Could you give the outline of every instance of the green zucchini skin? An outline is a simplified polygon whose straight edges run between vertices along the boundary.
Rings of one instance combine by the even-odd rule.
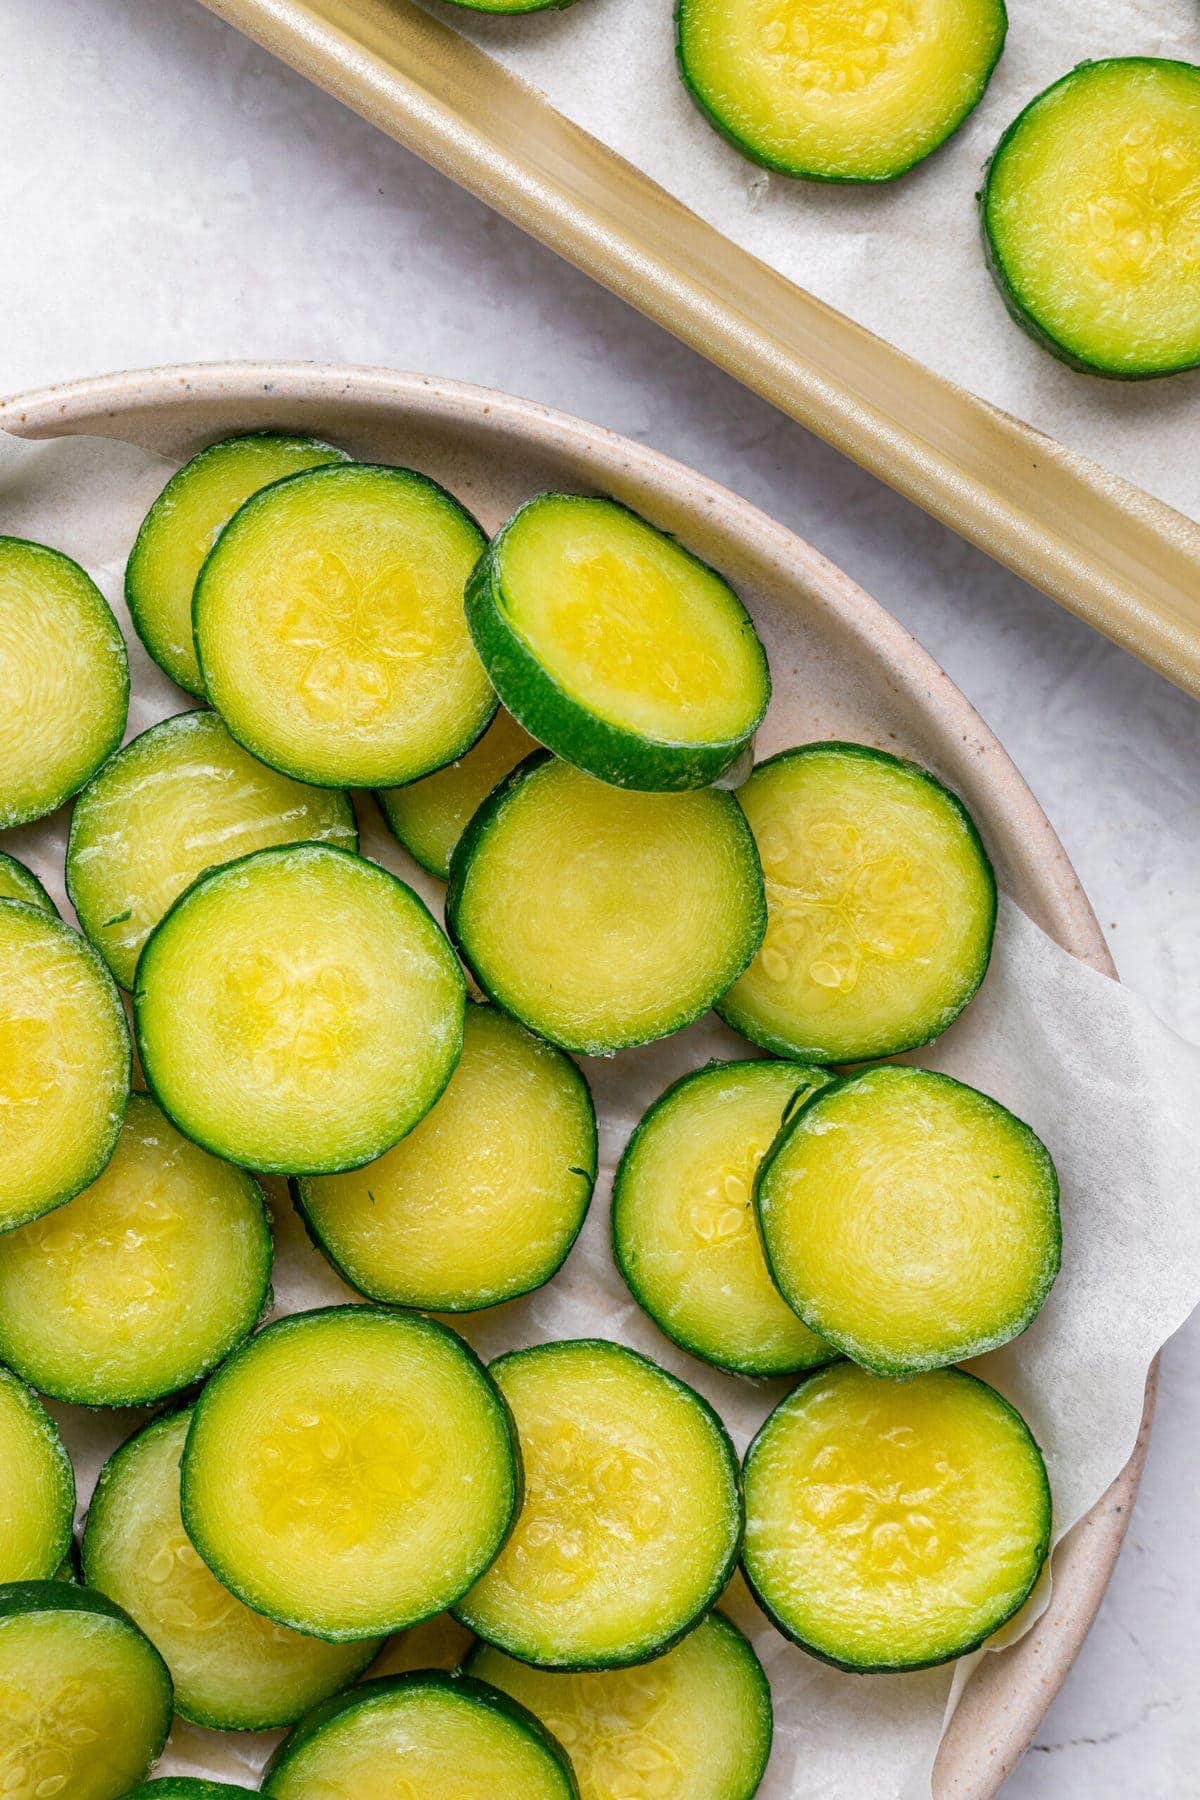
[[[482,0],[448,0],[449,4],[455,5],[464,10],[493,15],[512,16],[549,11],[563,11],[576,4],[578,0],[534,0],[521,4],[487,4]]]
[[[222,1783],[194,1777],[165,1777],[147,1782],[130,1791],[124,1800],[221,1800],[222,1796],[250,1793],[254,1791],[235,1784]]]
[[[55,1423],[35,1393],[12,1371],[0,1364],[0,1391],[11,1395],[27,1418],[31,1430],[48,1452],[54,1466],[55,1508],[58,1514],[58,1529],[48,1548],[43,1569],[37,1578],[49,1583],[73,1579],[76,1550],[73,1533],[74,1514],[77,1496],[74,1468]],[[13,1503],[15,1496],[10,1496],[5,1504]]]
[[[32,906],[54,917],[60,917],[58,908],[35,873],[14,857],[0,850],[0,901],[15,901]]]

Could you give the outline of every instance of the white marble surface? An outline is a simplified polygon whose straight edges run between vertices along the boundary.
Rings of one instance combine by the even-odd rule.
[[[406,154],[279,67],[187,0],[0,0],[0,220],[0,390],[161,361],[262,356],[368,362],[452,375],[526,394],[638,437],[718,478],[812,540],[888,606],[942,662],[1008,746],[1060,832],[1107,931],[1124,978],[1185,1034],[1200,1038],[1200,713],[1193,703],[794,426]],[[1143,1493],[1110,1592],[1080,1660],[1006,1792],[1019,1800],[1178,1800],[1200,1795],[1200,1533],[1200,1321],[1167,1346],[1159,1411]]]

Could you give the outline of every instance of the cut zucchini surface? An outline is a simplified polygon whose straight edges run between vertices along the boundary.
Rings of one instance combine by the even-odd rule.
[[[942,1370],[899,1384],[841,1362],[807,1377],[768,1419],[748,1452],[745,1469],[747,1522],[744,1568],[756,1596],[778,1628],[813,1654],[849,1671],[888,1672],[939,1664],[977,1647],[1019,1609],[1037,1580],[1048,1551],[1052,1503],[1042,1456],[1022,1418],[993,1388],[961,1370]]]
[[[298,779],[327,786],[388,786],[413,780],[461,756],[489,724],[497,701],[470,640],[463,611],[463,585],[487,542],[477,524],[448,492],[412,470],[343,463],[293,476],[251,497],[221,534],[197,580],[193,608],[196,647],[208,696],[237,740],[263,761]]]
[[[709,121],[752,161],[785,174],[829,181],[885,181],[900,175],[927,156],[955,132],[981,99],[1004,44],[1007,22],[1004,0],[900,0],[881,6],[872,0],[695,0],[677,0],[677,51],[683,82]]]
[[[466,614],[477,649],[505,706],[537,741],[603,781],[638,789],[671,790],[704,786],[730,767],[753,736],[771,695],[765,654],[743,605],[722,577],[634,513],[614,501],[545,493],[524,505],[501,531],[477,566],[466,588]]]
[[[0,1366],[0,1583],[48,1580],[54,1578],[71,1549],[75,1494],[73,1469],[55,1425],[35,1396],[8,1370]]]
[[[143,521],[126,569],[125,596],[135,627],[150,655],[176,684],[195,696],[203,696],[204,688],[193,641],[192,602],[197,575],[217,536],[245,500],[271,482],[317,466],[349,460],[345,452],[315,440],[286,434],[256,433],[229,439],[207,447],[173,475]]]
[[[448,943],[416,894],[378,865],[327,844],[270,848],[206,874],[179,899],[150,936],[138,964],[135,1015],[140,1056],[149,1086],[180,1130],[221,1157],[269,1173],[325,1172],[353,1167],[379,1156],[419,1121],[441,1093],[461,1053],[466,984]]]
[[[737,795],[755,836],[766,882],[768,922],[765,939],[755,961],[719,1004],[720,1015],[736,1030],[777,1053],[829,1064],[875,1059],[930,1041],[946,1029],[975,993],[987,970],[994,932],[997,893],[991,867],[968,813],[954,795],[919,766],[857,744],[818,743],[783,752],[758,766]]]
[[[456,1616],[479,1636],[530,1664],[562,1668],[616,1667],[641,1662],[665,1650],[707,1611],[728,1580],[740,1545],[742,1518],[736,1461],[722,1423],[698,1394],[647,1359],[610,1341],[578,1339],[514,1351],[490,1366],[515,1419],[524,1461],[526,1498],[512,1534],[495,1564],[455,1609]]]
[[[992,271],[1010,312],[1038,342],[1065,361],[1092,374],[1136,378],[1168,374],[1200,364],[1200,67],[1176,61],[1133,56],[1081,64],[1031,102],[1004,135],[990,164],[981,200],[985,242]]]
[[[754,956],[766,924],[762,882],[755,845],[736,799],[714,788],[687,794],[635,794],[602,783],[541,752],[519,765],[475,814],[455,854],[447,900],[447,922],[482,987],[499,1004],[546,1038],[580,1054],[605,1054],[675,1032],[707,1011]]]
[[[463,1054],[445,1092],[421,1123],[381,1159],[351,1173],[299,1179],[294,1194],[314,1239],[348,1282],[372,1299],[438,1311],[467,1311],[512,1299],[541,1285],[560,1267],[583,1223],[597,1171],[596,1119],[586,1082],[570,1059],[491,1006],[468,1005]]]
[[[0,904],[0,1117],[0,1232],[14,1228],[67,1201],[101,1173],[116,1145],[129,1092],[131,1058],[127,1024],[116,988],[95,951],[61,921],[23,903]]]
[[[380,1647],[378,1640],[336,1645],[291,1631],[243,1605],[216,1580],[186,1537],[180,1512],[180,1461],[192,1414],[186,1411],[152,1421],[117,1450],[103,1469],[89,1511],[82,1547],[86,1582],[124,1608],[160,1651],[173,1677],[176,1712],[199,1725],[226,1730],[261,1730],[290,1724],[363,1671]]]
[[[182,1513],[188,1535],[219,1580],[248,1605],[289,1626],[335,1642],[380,1636],[445,1610],[489,1566],[504,1540],[520,1500],[520,1457],[507,1413],[495,1385],[465,1343],[448,1329],[416,1315],[362,1305],[290,1316],[274,1323],[234,1354],[209,1382],[196,1405],[182,1463]]]
[[[191,711],[163,721],[143,733],[107,762],[78,798],[73,811],[66,863],[67,886],[81,925],[122,986],[132,988],[138,956],[147,936],[180,894],[207,869],[269,846],[306,840],[327,842],[356,851],[358,838],[353,806],[345,793],[298,783],[257,761],[236,743],[215,712]]]
[[[451,857],[471,816],[504,776],[538,747],[505,709],[501,708],[483,736],[462,758],[418,781],[401,787],[381,790],[376,795],[392,834],[422,867],[439,879],[448,879]]]
[[[786,1126],[760,1169],[755,1198],[769,1267],[780,1292],[805,1322],[844,1354],[880,1374],[901,1376],[978,1356],[1018,1335],[1035,1318],[1058,1272],[1061,1250],[1057,1179],[1050,1155],[1031,1129],[995,1101],[948,1076],[892,1064],[868,1070],[823,1091]]]
[[[147,1405],[204,1376],[252,1329],[267,1299],[272,1261],[271,1236],[261,1190],[248,1174],[216,1159],[179,1134],[148,1095],[133,1093],[114,1154],[97,1180],[61,1208],[0,1236],[0,1356],[41,1392],[59,1400],[94,1406]]]
[[[121,741],[128,713],[129,677],[125,646],[117,623],[104,597],[82,568],[59,552],[22,539],[0,537],[0,830],[14,827],[51,813],[79,789]]]
[[[57,917],[58,910],[37,876],[23,864],[8,854],[0,852],[0,900],[15,900],[34,907]]]
[[[695,1355],[733,1372],[762,1376],[802,1371],[832,1359],[837,1353],[809,1330],[782,1299],[767,1271],[754,1212],[753,1191],[757,1169],[785,1119],[832,1079],[825,1071],[797,1064],[762,1060],[710,1065],[675,1082],[646,1113],[625,1148],[614,1182],[612,1225],[616,1264],[638,1302],[670,1338]]]

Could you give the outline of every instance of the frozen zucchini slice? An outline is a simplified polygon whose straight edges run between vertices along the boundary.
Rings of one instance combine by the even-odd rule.
[[[173,1676],[176,1712],[194,1723],[221,1730],[259,1730],[288,1725],[361,1673],[380,1648],[378,1639],[337,1645],[291,1631],[243,1605],[215,1579],[185,1534],[180,1511],[180,1461],[191,1418],[189,1410],[151,1421],[118,1449],[103,1468],[90,1507],[83,1542],[84,1575],[89,1585],[122,1606],[157,1647]]]
[[[447,923],[481,986],[500,1006],[555,1043],[582,1054],[606,1054],[677,1031],[706,1012],[754,956],[766,925],[762,880],[753,838],[735,798],[715,788],[686,794],[642,794],[607,786],[541,751],[518,766],[476,813],[455,853],[447,902]]]
[[[151,934],[139,960],[134,1001],[139,1053],[150,1088],[179,1129],[215,1154],[267,1173],[325,1172],[357,1166],[382,1154],[424,1116],[445,1087],[461,1052],[465,994],[463,975],[444,936],[414,892],[383,868],[331,845],[305,844],[264,850],[205,874],[179,899]]]
[[[459,1668],[475,1641],[473,1635],[448,1612],[439,1614],[390,1639],[370,1669],[372,1677],[392,1676],[424,1670],[437,1669],[449,1673]]]
[[[543,1284],[560,1268],[583,1223],[597,1172],[596,1118],[587,1084],[572,1061],[496,1008],[471,1003],[467,1009],[463,1055],[441,1099],[414,1130],[380,1160],[346,1174],[299,1178],[294,1193],[311,1234],[344,1279],[370,1298],[440,1312],[468,1311],[510,1300]]]
[[[96,1181],[61,1208],[0,1236],[0,1356],[39,1391],[61,1401],[93,1406],[145,1406],[201,1378],[252,1330],[267,1300],[272,1262],[271,1235],[261,1190],[248,1174],[212,1157],[178,1133],[147,1094],[133,1093],[114,1154]]]
[[[255,1792],[237,1785],[190,1777],[167,1777],[147,1782],[130,1791],[124,1800],[221,1800],[222,1796]]]
[[[831,1360],[837,1353],[808,1329],[781,1297],[767,1271],[754,1212],[753,1191],[757,1169],[785,1119],[832,1079],[825,1071],[798,1064],[763,1060],[713,1064],[687,1075],[667,1089],[640,1121],[621,1158],[613,1188],[612,1229],[616,1263],[635,1298],[667,1336],[695,1355],[732,1372],[761,1376],[798,1372]]]
[[[394,836],[422,867],[439,879],[448,879],[451,857],[472,814],[507,773],[538,747],[506,710],[500,709],[484,734],[462,758],[418,781],[398,788],[380,790],[376,795],[387,823]]]
[[[207,869],[269,846],[308,840],[357,850],[358,838],[353,806],[345,793],[298,783],[261,763],[236,744],[215,712],[192,710],[150,727],[106,763],[75,802],[66,859],[67,888],[83,929],[123,987],[132,989],[138,956],[147,936],[179,895]]]
[[[701,1396],[646,1358],[607,1340],[578,1340],[545,1344],[503,1356],[490,1367],[515,1419],[524,1461],[526,1498],[511,1536],[494,1565],[454,1609],[457,1617],[480,1637],[522,1660],[542,1666],[582,1670],[635,1664],[662,1653],[707,1611],[728,1580],[738,1553],[743,1522],[736,1461],[723,1424]]]
[[[760,1169],[755,1196],[768,1264],[781,1294],[808,1325],[844,1354],[882,1375],[902,1376],[979,1356],[1020,1334],[1038,1314],[1059,1269],[1061,1245],[1057,1176],[1050,1155],[1031,1129],[994,1100],[946,1075],[890,1064],[868,1070],[822,1091],[784,1127]]]
[[[117,990],[98,956],[81,937],[56,918],[21,902],[0,904],[0,1118],[0,1231],[10,1230],[64,1203],[99,1176],[115,1148],[129,1094],[131,1058],[128,1028]]]
[[[58,1582],[29,1582],[0,1587],[0,1764],[6,1800],[117,1800],[144,1778],[164,1747],[172,1716],[172,1692],[169,1674],[155,1648],[120,1609],[95,1592]]]
[[[345,452],[307,437],[265,432],[236,437],[208,446],[173,475],[141,525],[126,570],[125,595],[133,623],[149,654],[172,680],[192,695],[203,696],[204,688],[193,641],[192,602],[197,575],[217,536],[245,500],[268,484],[314,467],[349,460]]]
[[[0,851],[0,900],[15,900],[34,907],[57,917],[58,909],[35,874],[15,858]]]
[[[748,1452],[745,1468],[747,1519],[744,1569],[756,1597],[780,1631],[820,1659],[856,1672],[892,1672],[929,1666],[963,1655],[995,1632],[1026,1600],[1049,1553],[1052,1499],[1041,1454],[1023,1419],[993,1388],[964,1371],[946,1368],[904,1383],[884,1380],[843,1361],[810,1375],[770,1415]]]
[[[5,646],[0,665],[0,830],[14,827],[51,813],[78,790],[121,741],[128,713],[129,677],[125,646],[117,622],[102,594],[82,568],[63,554],[36,543],[0,535],[0,640]]]
[[[394,1800],[409,1793],[421,1800],[457,1800],[464,1795],[496,1796],[496,1800],[578,1800],[579,1793],[567,1757],[532,1714],[500,1692],[468,1678],[430,1671],[372,1681],[325,1703],[293,1731],[267,1765],[261,1791],[280,1800]]]
[[[857,744],[818,743],[783,752],[758,766],[737,795],[756,838],[766,885],[768,921],[765,939],[755,961],[719,1004],[720,1015],[734,1028],[774,1053],[828,1064],[876,1059],[930,1041],[944,1031],[974,995],[988,967],[995,925],[996,891],[991,865],[966,810],[951,792],[919,766]]]
[[[677,0],[677,53],[684,85],[710,122],[752,161],[784,174],[826,181],[879,182],[898,177],[933,152],[957,130],[981,99],[1004,44],[1007,22],[1004,0],[913,0],[883,7],[870,0]]]
[[[507,1410],[493,1382],[467,1345],[447,1328],[414,1314],[356,1305],[300,1314],[277,1321],[235,1353],[202,1391],[193,1417],[182,1464],[182,1514],[188,1535],[219,1580],[245,1603],[288,1626],[334,1642],[358,1640],[400,1630],[447,1608],[491,1564],[510,1528],[520,1496],[520,1458]]]
[[[674,790],[702,787],[729,769],[750,741],[766,709],[771,689],[766,657],[745,608],[725,580],[670,538],[615,501],[546,493],[523,505],[497,536],[473,572],[466,591],[466,614],[476,646],[503,703],[529,733],[561,758],[606,782],[637,789]]]
[[[626,1800],[630,1793],[680,1800],[752,1800],[764,1774],[772,1739],[773,1719],[769,1684],[750,1643],[728,1619],[715,1610],[663,1657],[630,1669],[597,1671],[581,1675],[537,1669],[516,1661],[489,1645],[480,1643],[467,1661],[466,1672],[503,1691],[533,1712],[568,1752],[578,1780],[582,1800]]]
[[[343,463],[290,477],[248,499],[222,533],[198,576],[193,605],[195,641],[207,694],[237,740],[263,761],[300,780],[328,786],[387,786],[411,781],[461,756],[490,723],[497,700],[470,641],[463,610],[463,585],[487,542],[479,526],[448,492],[410,469]]]
[[[54,1423],[38,1400],[12,1373],[0,1366],[0,1583],[57,1579],[60,1566],[70,1557],[75,1499],[74,1471]]]

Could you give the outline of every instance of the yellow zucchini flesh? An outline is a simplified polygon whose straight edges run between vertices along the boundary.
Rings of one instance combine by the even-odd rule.
[[[52,1579],[70,1551],[75,1501],[73,1469],[54,1423],[39,1401],[9,1370],[0,1366],[0,1583]]]
[[[425,870],[443,880],[448,879],[451,857],[473,813],[505,776],[538,746],[508,712],[502,708],[478,742],[458,760],[412,784],[378,791],[376,796],[393,835]]]
[[[34,907],[52,915],[57,914],[57,908],[37,876],[21,862],[4,852],[0,852],[0,900],[14,900]]]
[[[404,1674],[425,1670],[440,1670],[449,1674],[459,1668],[475,1641],[473,1635],[446,1611],[392,1637],[371,1666],[371,1678]]]

